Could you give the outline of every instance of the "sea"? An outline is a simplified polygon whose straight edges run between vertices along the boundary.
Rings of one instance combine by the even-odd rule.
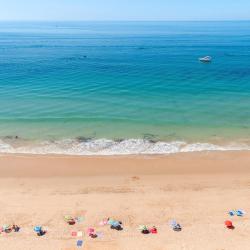
[[[62,154],[79,155],[166,154],[184,152],[222,150],[250,150],[250,21],[204,22],[105,22],[0,22],[0,153]],[[211,63],[201,63],[198,58],[210,55],[213,59]]]

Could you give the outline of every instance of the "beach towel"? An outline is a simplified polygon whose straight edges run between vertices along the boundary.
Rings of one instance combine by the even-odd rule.
[[[80,223],[84,221],[84,217],[80,216],[78,217],[77,217],[74,219],[78,222],[76,223]]]
[[[77,232],[73,231],[72,233],[71,231],[71,236],[76,237],[77,236]]]
[[[96,232],[97,237],[99,238],[103,238],[104,234],[103,232]]]
[[[82,237],[83,236],[83,232],[82,231],[78,231],[77,233],[77,237]]]
[[[83,240],[77,240],[77,245],[76,243],[77,247],[81,247],[83,244]]]
[[[99,222],[100,227],[101,226],[104,226],[108,224],[108,220],[106,219],[105,219]]]

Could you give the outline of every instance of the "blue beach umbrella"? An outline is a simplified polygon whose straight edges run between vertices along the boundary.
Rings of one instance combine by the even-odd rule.
[[[34,229],[34,231],[38,233],[41,232],[42,228],[41,226],[35,226]]]
[[[116,221],[113,219],[109,219],[107,224],[112,225],[114,225],[112,224]]]
[[[113,221],[112,226],[117,227],[121,224],[117,221]]]

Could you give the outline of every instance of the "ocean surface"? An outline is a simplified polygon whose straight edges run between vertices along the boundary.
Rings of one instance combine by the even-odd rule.
[[[45,154],[51,153],[85,155],[142,154],[158,154],[208,150],[233,150],[250,149],[250,22],[32,22],[0,22],[0,152],[38,153]],[[207,55],[214,57],[212,63],[199,63],[198,58]]]

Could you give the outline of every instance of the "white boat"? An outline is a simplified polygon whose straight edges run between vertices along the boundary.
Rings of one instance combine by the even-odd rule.
[[[198,61],[205,62],[211,62],[212,61],[212,57],[210,56],[206,56],[198,59],[200,60]]]

